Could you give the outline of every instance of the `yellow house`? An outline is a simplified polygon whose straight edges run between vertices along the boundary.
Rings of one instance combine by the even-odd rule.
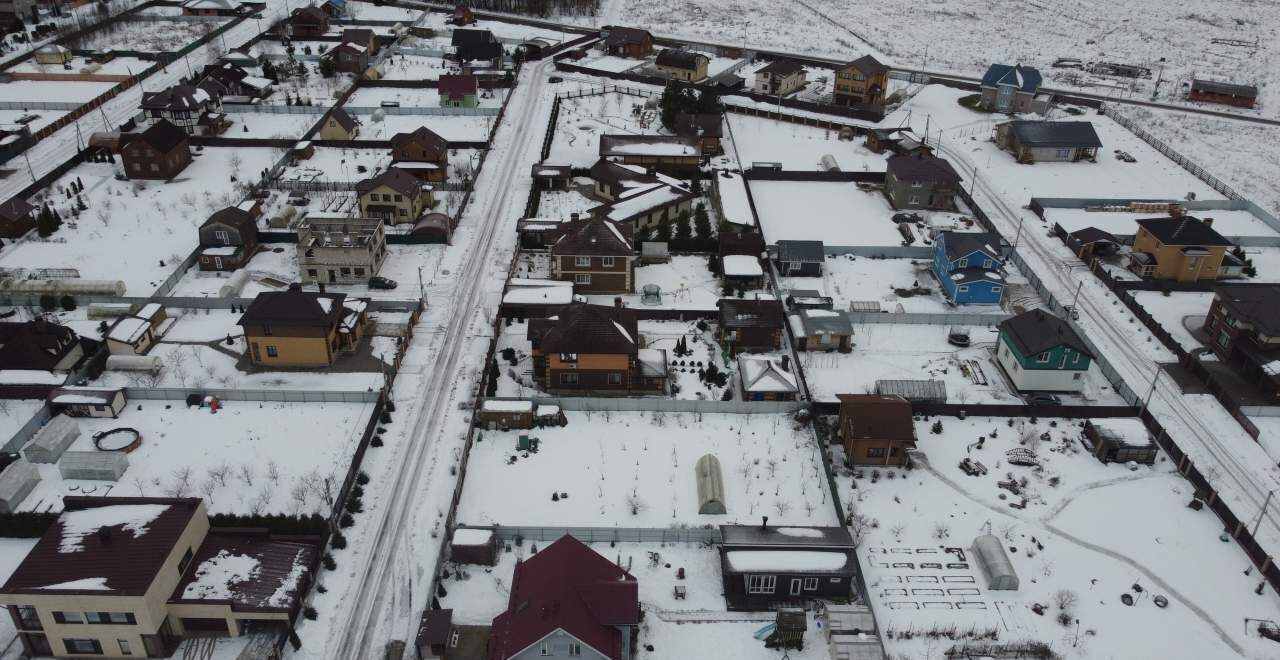
[[[248,631],[285,630],[291,627],[307,592],[319,558],[319,538],[272,539],[266,532],[211,529],[203,502],[191,498],[64,497],[64,511],[21,562],[0,591],[0,603],[7,607],[25,653],[30,656],[89,657],[164,657],[172,654],[185,635],[237,636]],[[227,565],[227,557],[234,557],[235,566]],[[254,566],[254,571],[229,570]]]
[[[332,365],[340,354],[356,350],[362,338],[366,321],[367,300],[346,300],[346,294],[304,292],[296,282],[286,291],[260,293],[237,322],[243,328],[250,362],[256,366],[279,367],[326,367]]]
[[[340,108],[334,108],[324,119],[318,134],[319,139],[330,140],[353,140],[359,133],[359,125],[350,115]]]
[[[655,66],[660,73],[671,78],[691,82],[703,81],[707,76],[709,61],[707,56],[697,52],[680,49],[669,48],[661,51],[655,59]]]
[[[363,217],[383,219],[387,224],[414,223],[428,209],[434,205],[432,186],[423,182],[400,168],[393,166],[378,176],[359,182],[356,187],[359,198],[359,204]]]
[[[1233,244],[1212,228],[1212,218],[1202,220],[1189,216],[1139,220],[1130,259],[1130,269],[1137,275],[1148,278],[1190,282],[1217,279],[1225,275],[1225,266],[1235,258],[1226,253]]]

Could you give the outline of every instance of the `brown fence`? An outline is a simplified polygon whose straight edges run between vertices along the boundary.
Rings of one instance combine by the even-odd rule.
[[[886,172],[808,171],[770,170],[751,167],[743,170],[743,178],[752,181],[790,181],[813,182],[854,182],[877,183],[882,184],[885,180]]]

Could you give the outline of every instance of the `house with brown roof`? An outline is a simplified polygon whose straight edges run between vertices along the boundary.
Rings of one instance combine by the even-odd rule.
[[[694,51],[677,48],[666,48],[660,52],[655,59],[655,67],[659,74],[671,79],[692,82],[698,82],[706,79],[709,62],[709,58],[704,54]]]
[[[437,85],[440,107],[475,107],[479,104],[478,93],[478,78],[472,74],[443,74],[439,76]]]
[[[886,160],[885,194],[895,209],[927,209],[950,210],[955,208],[954,198],[959,188],[961,178],[948,161],[924,152],[918,152],[911,155],[895,155]]]
[[[723,134],[722,123],[722,115],[715,113],[687,113],[682,111],[678,113],[675,119],[674,132],[681,137],[692,138],[698,141],[703,155],[710,156],[715,156],[722,153],[721,139]]]
[[[161,119],[140,134],[133,135],[121,149],[121,158],[126,176],[131,179],[169,180],[182,172],[192,160],[188,134],[167,120]]]
[[[796,60],[785,58],[781,58],[773,61],[755,72],[752,88],[755,92],[772,96],[784,96],[800,90],[806,83],[806,73],[802,65]]]
[[[35,207],[19,197],[15,197],[0,205],[0,238],[19,238],[35,227]]]
[[[889,68],[871,55],[866,55],[847,63],[835,70],[835,79],[833,93],[833,102],[838,105],[879,105],[884,103],[885,93],[888,87]]]
[[[424,126],[409,132],[396,134],[391,138],[393,167],[400,169],[423,181],[442,182],[447,179],[449,149],[447,140]]]
[[[292,284],[287,291],[261,292],[248,307],[238,322],[243,329],[248,348],[246,354],[252,365],[271,367],[318,367],[331,366],[340,354],[355,351],[361,342],[367,322],[367,300],[347,300],[345,294],[307,292],[302,290],[300,284]]]
[[[581,218],[575,217],[554,231],[557,236],[551,238],[552,278],[564,281],[572,281],[576,292],[597,294],[616,293],[633,293],[635,284],[636,248],[633,238],[634,230],[629,223],[617,223],[593,217]]]
[[[71,328],[42,319],[23,322],[0,322],[0,370],[26,370],[63,371],[73,369],[85,355],[80,339]]]
[[[329,16],[323,9],[313,6],[308,6],[293,10],[288,24],[289,35],[296,39],[304,39],[324,36],[329,31]]]
[[[201,250],[198,262],[201,271],[225,271],[235,270],[245,265],[258,250],[258,233],[256,221],[251,213],[239,207],[227,207],[211,215],[199,228],[199,242]]]
[[[1210,340],[1208,345],[1222,362],[1237,367],[1240,372],[1274,400],[1280,397],[1280,301],[1280,284],[1230,284],[1215,286],[1213,298],[1203,328]]]
[[[367,53],[371,56],[376,55],[379,50],[379,46],[376,34],[373,29],[365,28],[345,28],[341,34],[342,41],[362,46],[366,49]]]
[[[607,220],[616,224],[627,224],[638,230],[655,227],[661,224],[675,221],[681,214],[690,212],[696,195],[683,188],[660,183],[630,190],[614,202],[591,209],[590,213],[593,217]]]
[[[394,164],[384,172],[374,177],[359,182],[356,187],[361,212],[364,217],[381,219],[389,224],[413,223],[417,221],[424,211],[434,205],[434,200],[431,187]]]
[[[353,140],[359,133],[359,123],[340,107],[335,107],[327,115],[317,133],[318,139],[331,140]]]
[[[614,26],[609,29],[605,39],[605,45],[607,52],[611,55],[632,58],[644,58],[650,56],[653,51],[653,37],[651,33],[645,30],[627,27]]]
[[[226,91],[225,87],[215,79],[207,78],[201,86],[178,84],[157,92],[144,93],[140,106],[146,119],[153,123],[166,119],[190,135],[218,135],[230,124],[222,113],[222,96]]]
[[[358,76],[363,74],[368,69],[370,53],[366,45],[359,43],[343,41],[322,55],[322,58],[332,59],[335,71],[354,74]]]
[[[599,156],[605,158],[627,164],[650,166],[675,172],[698,166],[701,159],[701,146],[696,138],[679,136],[643,135],[620,135],[601,135],[599,143]]]
[[[1215,280],[1227,275],[1238,260],[1227,251],[1235,244],[1214,229],[1212,218],[1200,219],[1180,214],[1168,217],[1137,220],[1138,230],[1134,238],[1129,264],[1130,270],[1144,278],[1191,282]]]
[[[238,636],[252,630],[292,628],[318,566],[321,538],[292,536],[280,539],[261,529],[211,527],[203,501],[195,498],[63,497],[63,511],[0,588],[0,604],[6,605],[24,652],[30,656],[87,657],[168,657],[186,636]]]
[[[548,392],[567,395],[573,394],[596,395],[661,394],[666,390],[666,351],[643,347],[635,312],[620,305],[608,306],[573,303],[562,308],[555,317],[530,319],[527,334],[532,346],[533,377]]]
[[[842,394],[837,395],[839,402],[839,434],[845,449],[846,459],[851,465],[906,465],[908,452],[916,448],[916,437],[911,405],[905,398],[894,395]]]
[[[781,349],[784,319],[783,306],[779,301],[771,299],[760,299],[756,300],[729,298],[722,298],[717,303],[719,314],[718,341],[732,355],[742,352],[768,352]]]
[[[638,584],[634,576],[571,536],[566,535],[516,565],[511,582],[507,609],[493,619],[486,660],[512,660],[533,657],[581,657],[602,660],[631,660],[634,656],[640,618]]]

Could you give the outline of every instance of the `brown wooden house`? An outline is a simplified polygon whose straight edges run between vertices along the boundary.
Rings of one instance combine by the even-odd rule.
[[[650,56],[653,52],[653,37],[651,33],[645,30],[635,28],[614,26],[609,31],[605,41],[606,50],[611,55],[633,58],[642,58]]]
[[[342,33],[342,41],[359,45],[365,47],[371,57],[379,52],[379,45],[376,34],[372,29],[366,28],[345,28]]]
[[[529,320],[528,335],[532,348],[534,379],[548,392],[559,394],[622,395],[642,393],[663,394],[666,384],[666,351],[642,348],[635,312],[620,305],[608,306],[574,303],[561,309],[557,317]]]
[[[702,155],[713,156],[719,155],[724,152],[721,145],[722,131],[722,115],[715,113],[693,113],[679,112],[676,117],[674,130],[678,136],[696,139],[700,146]]]
[[[870,55],[865,55],[838,68],[835,72],[835,83],[833,93],[833,102],[838,105],[883,105],[888,83],[889,68]]]
[[[238,207],[227,207],[211,215],[199,229],[199,240],[201,248],[199,259],[199,268],[203,271],[228,271],[237,269],[243,266],[252,258],[258,247],[258,237],[256,221],[251,213]]]
[[[121,149],[121,156],[126,176],[131,179],[143,179],[166,180],[175,177],[189,165],[192,159],[188,134],[167,120],[161,119],[146,130],[130,139]]]
[[[853,465],[905,465],[907,461],[907,452],[916,448],[916,435],[910,402],[900,396],[841,394],[837,396],[839,403],[839,429],[848,462]]]
[[[552,271],[554,279],[574,282],[574,290],[581,293],[633,293],[635,284],[636,251],[631,223],[616,223],[603,219],[574,217],[570,222],[564,223],[555,231],[559,236],[551,237]]]
[[[335,71],[357,75],[362,75],[368,67],[370,52],[364,44],[344,41],[331,49],[321,57],[332,59]]]
[[[718,339],[721,345],[733,355],[742,352],[766,352],[780,349],[782,342],[784,316],[782,304],[778,301],[769,299],[755,300],[725,298],[718,301],[719,317]]]
[[[320,37],[329,31],[329,16],[323,9],[313,6],[309,6],[293,10],[289,23],[289,30],[292,37],[298,39]]]
[[[7,238],[16,238],[22,236],[34,228],[35,207],[18,196],[0,205],[0,237]]]
[[[401,169],[421,180],[435,182],[445,181],[447,177],[448,157],[449,153],[447,140],[424,126],[408,133],[399,133],[391,138],[393,167]]]

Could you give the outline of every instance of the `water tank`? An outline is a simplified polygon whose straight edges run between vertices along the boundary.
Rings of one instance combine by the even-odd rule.
[[[239,269],[234,272],[223,286],[219,289],[219,297],[225,298],[238,297],[241,292],[249,280],[249,272],[243,269]]]

